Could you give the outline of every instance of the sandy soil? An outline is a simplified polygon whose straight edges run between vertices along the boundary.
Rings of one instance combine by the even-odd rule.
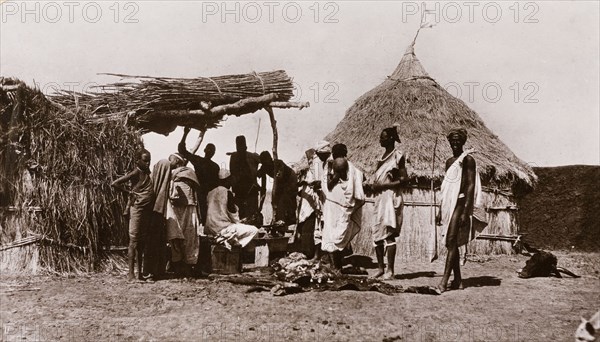
[[[1,340],[6,341],[220,341],[572,341],[580,316],[588,317],[600,307],[600,254],[558,253],[559,265],[581,274],[583,278],[547,278],[519,279],[514,270],[524,266],[525,256],[479,258],[463,266],[466,290],[446,292],[441,296],[406,294],[388,296],[374,292],[310,292],[274,298],[269,292],[246,293],[248,287],[203,279],[159,281],[155,283],[127,283],[122,275],[106,274],[72,277],[41,276],[37,277],[0,276]],[[391,282],[400,285],[433,285],[440,281],[441,263],[408,265],[400,263],[397,267],[399,279]]]

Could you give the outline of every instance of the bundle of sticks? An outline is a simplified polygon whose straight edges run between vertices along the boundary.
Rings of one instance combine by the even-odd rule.
[[[288,102],[293,95],[294,86],[290,77],[283,70],[279,71],[210,77],[186,78],[174,78],[124,75],[120,74],[104,74],[121,77],[124,81],[95,87],[96,91],[89,93],[80,93],[72,91],[62,91],[51,97],[56,104],[69,108],[85,108],[93,113],[96,120],[127,118],[143,129],[165,134],[173,130],[177,125],[191,127],[203,130],[217,126],[224,115],[239,115],[253,112],[270,104],[285,108],[295,107],[300,108],[307,106]]]

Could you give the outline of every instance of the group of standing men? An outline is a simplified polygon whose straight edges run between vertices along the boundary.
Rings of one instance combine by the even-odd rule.
[[[328,252],[335,269],[342,270],[342,254],[350,247],[350,243],[361,228],[362,207],[365,201],[365,195],[371,195],[374,200],[375,223],[371,228],[378,264],[378,273],[374,276],[392,280],[394,276],[394,264],[396,252],[396,239],[399,235],[402,222],[402,202],[401,187],[408,182],[404,154],[395,148],[395,143],[400,141],[396,127],[384,129],[380,137],[380,145],[385,148],[384,155],[378,160],[377,169],[374,175],[369,179],[347,159],[347,147],[343,144],[337,144],[331,147],[327,141],[320,142],[315,149],[307,151],[307,156],[310,166],[302,184],[299,217],[299,222],[303,221],[312,227],[314,221],[314,259],[321,259],[321,252]],[[383,259],[387,252],[387,269]],[[303,226],[303,230],[311,229]]]
[[[248,224],[262,225],[262,219],[258,220],[266,192],[266,176],[276,178],[272,203],[274,214],[273,223],[291,225],[295,220],[297,183],[295,173],[279,159],[273,160],[270,154],[265,151],[259,155],[247,151],[244,136],[236,137],[236,152],[231,153],[230,170],[220,168],[212,159],[216,150],[213,144],[206,144],[204,158],[187,150],[185,141],[190,130],[186,128],[176,153],[170,155],[168,159],[158,161],[150,173],[151,155],[144,149],[136,153],[136,168],[113,182],[112,186],[130,194],[126,212],[129,217],[129,245],[128,249],[129,279],[134,280],[137,259],[138,280],[153,280],[164,275],[166,267],[183,276],[189,276],[198,262],[199,248],[199,236],[213,236],[217,242],[230,249],[233,245],[246,246],[258,232],[256,226]],[[262,179],[260,187],[257,181],[258,177]],[[187,166],[188,162],[192,163],[193,169]]]
[[[385,151],[377,161],[375,173],[368,179],[347,159],[348,151],[344,144],[331,145],[324,140],[306,154],[310,167],[299,184],[294,171],[281,160],[272,158],[266,151],[259,154],[248,152],[244,135],[236,137],[236,151],[231,154],[230,170],[222,169],[210,159],[215,155],[215,145],[207,144],[204,158],[187,151],[185,144],[189,129],[185,129],[177,153],[157,163],[152,174],[149,169],[150,153],[144,150],[137,154],[137,168],[113,182],[113,186],[130,193],[129,216],[129,279],[134,279],[135,257],[137,253],[139,279],[145,279],[141,267],[144,253],[145,276],[151,279],[162,274],[164,240],[169,241],[171,261],[179,273],[188,274],[198,260],[198,235],[211,235],[228,247],[235,245],[245,246],[258,232],[257,226],[263,225],[261,212],[265,197],[267,175],[274,180],[272,195],[273,218],[270,226],[285,226],[299,223],[300,240],[306,242],[306,236],[312,236],[314,259],[320,260],[323,252],[327,252],[334,267],[341,271],[343,254],[361,227],[361,209],[367,196],[373,197],[374,217],[371,233],[377,258],[378,271],[375,276],[393,280],[397,238],[401,232],[403,203],[402,190],[408,183],[405,155],[395,147],[400,141],[397,126],[383,129],[378,140]],[[436,222],[447,226],[446,241],[448,254],[443,278],[439,286],[441,292],[451,288],[462,288],[458,247],[467,243],[473,224],[473,210],[480,202],[481,185],[471,150],[462,150],[468,136],[464,129],[454,129],[446,135],[454,155],[445,162],[447,173],[441,188],[441,206]],[[454,281],[448,286],[450,274],[454,274]],[[131,191],[123,186],[131,181]],[[194,171],[186,166],[188,161],[192,163]],[[384,260],[387,253],[387,268]]]
[[[306,153],[310,166],[301,183],[300,202],[298,220],[301,224],[300,233],[313,230],[314,251],[315,259],[320,259],[322,251],[329,252],[334,266],[341,270],[343,253],[360,229],[362,210],[366,195],[372,197],[374,218],[371,228],[371,233],[379,270],[374,276],[393,280],[396,251],[396,246],[403,220],[403,203],[402,190],[408,186],[408,175],[406,167],[406,157],[396,146],[400,141],[397,125],[384,129],[380,134],[379,143],[385,150],[382,156],[378,159],[374,174],[368,179],[347,159],[347,149],[345,145],[338,144],[331,147],[327,141],[323,141]],[[441,203],[435,224],[446,226],[446,246],[448,250],[443,278],[438,286],[440,292],[462,288],[458,247],[466,244],[473,235],[472,230],[474,226],[473,209],[481,203],[481,186],[474,159],[471,155],[474,150],[462,150],[467,138],[467,131],[461,128],[452,130],[446,135],[454,155],[446,161],[446,174],[441,189]],[[454,276],[452,283],[448,285],[449,277],[453,272]],[[387,255],[387,267],[384,261]]]

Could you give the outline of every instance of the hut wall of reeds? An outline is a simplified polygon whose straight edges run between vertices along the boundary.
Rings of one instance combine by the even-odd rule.
[[[518,199],[533,188],[536,177],[531,167],[522,161],[495,135],[487,128],[479,116],[462,101],[454,97],[429,76],[415,55],[413,42],[408,48],[397,68],[383,83],[361,96],[347,111],[345,116],[325,139],[333,143],[345,143],[349,149],[348,159],[369,176],[374,173],[378,159],[384,153],[379,144],[379,134],[385,128],[398,124],[402,143],[397,146],[405,155],[411,186],[404,194],[403,223],[398,252],[401,257],[408,260],[429,258],[437,251],[438,255],[445,255],[443,233],[434,223],[435,213],[433,209],[440,205],[436,199],[445,171],[445,160],[453,155],[446,138],[447,131],[457,127],[463,127],[469,132],[465,148],[475,148],[474,156],[484,189],[484,205],[489,224],[479,237],[468,245],[467,252],[479,254],[509,254],[513,252],[512,246],[519,233],[518,218]],[[374,254],[370,231],[373,219],[372,204],[368,203],[364,207],[363,228],[352,245],[356,252],[368,255]],[[438,235],[437,246],[432,244],[434,234]]]
[[[0,273],[19,272],[29,273],[48,272],[83,272],[96,270],[109,246],[123,246],[127,244],[127,219],[122,215],[126,200],[123,195],[113,190],[110,185],[113,178],[133,169],[134,151],[141,146],[141,136],[136,130],[126,126],[122,121],[88,121],[91,114],[87,109],[67,108],[52,102],[37,89],[30,88],[21,81],[0,77]]]

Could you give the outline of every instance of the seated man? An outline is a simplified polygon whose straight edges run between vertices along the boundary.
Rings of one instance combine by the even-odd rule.
[[[218,186],[209,192],[207,198],[208,203],[205,233],[210,236],[216,237],[217,241],[229,249],[234,245],[238,245],[244,247],[251,241],[258,232],[256,227],[249,225],[240,223],[240,220],[237,206],[235,205],[233,193],[231,191],[231,175],[229,171],[225,169],[220,169],[218,176],[219,179]]]

